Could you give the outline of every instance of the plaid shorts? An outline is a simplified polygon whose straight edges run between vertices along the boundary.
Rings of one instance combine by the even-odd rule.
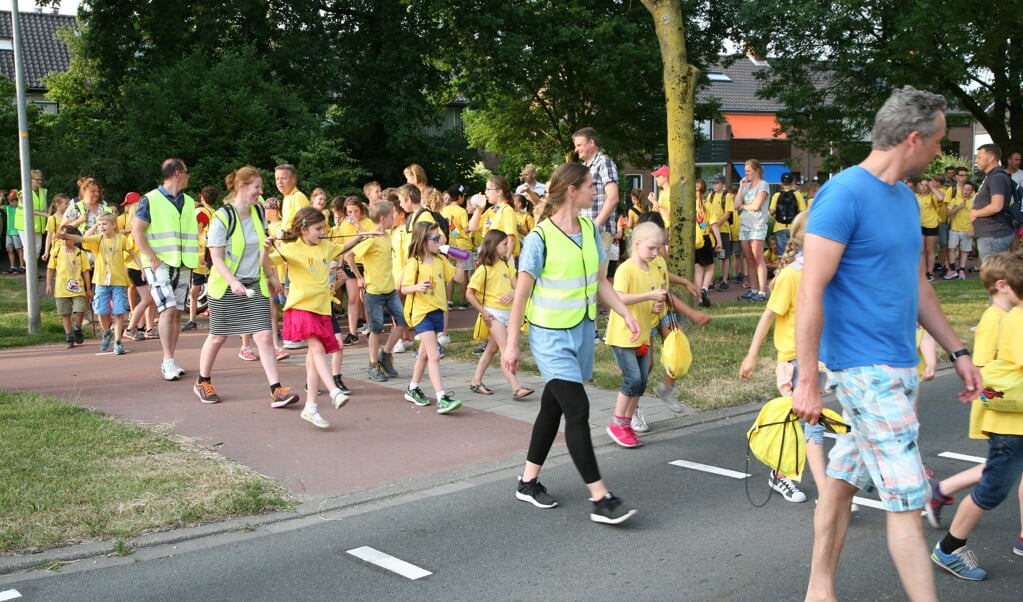
[[[929,489],[918,447],[919,424],[915,408],[918,380],[915,367],[895,368],[883,364],[828,372],[828,388],[833,388],[843,408],[843,420],[852,427],[849,435],[839,436],[830,454],[827,474],[868,492],[876,488],[885,510],[895,512],[921,510],[929,497]]]

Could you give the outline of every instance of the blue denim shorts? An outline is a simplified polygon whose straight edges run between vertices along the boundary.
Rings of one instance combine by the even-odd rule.
[[[126,286],[116,286],[96,285],[93,301],[93,310],[96,315],[124,315],[129,313],[129,307]]]
[[[811,425],[802,420],[800,420],[804,433],[804,438],[805,442],[823,445],[826,428],[819,422],[815,425]],[[793,374],[791,384],[793,393],[798,382],[799,370],[797,360],[793,360],[789,362],[793,368]],[[824,375],[820,375],[818,381],[818,388],[820,390]]]
[[[1015,485],[1023,468],[1023,435],[1005,435],[989,433],[989,451],[981,479],[970,494],[973,500],[982,510],[990,510],[998,506],[1008,495]]]
[[[628,397],[637,397],[642,395],[647,388],[649,363],[648,358],[638,356],[638,348],[610,346],[614,356],[623,375],[623,381],[619,392]]]
[[[366,309],[371,332],[379,334],[383,331],[384,323],[384,312],[385,308],[390,315],[394,320],[396,325],[400,327],[406,327],[402,303],[399,296],[395,290],[387,294],[380,294],[366,293],[365,297]]]
[[[439,333],[444,331],[444,312],[441,310],[433,310],[425,315],[421,321],[413,326],[415,333],[434,332]]]

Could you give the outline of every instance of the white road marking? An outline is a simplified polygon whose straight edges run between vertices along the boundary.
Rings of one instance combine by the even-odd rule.
[[[377,566],[398,574],[411,580],[419,579],[433,574],[426,570],[368,546],[364,546],[346,551],[347,553]]]
[[[954,452],[941,452],[937,456],[945,458],[980,464],[986,463],[986,458],[976,456],[961,454]]]
[[[711,473],[739,480],[750,478],[751,474],[731,470],[714,466],[682,460],[670,461],[669,464],[685,468]]]
[[[21,594],[15,589],[11,589],[0,592],[0,602],[4,602],[10,600],[21,598]]]
[[[869,498],[865,498],[858,496],[854,496],[853,502],[862,507],[869,507],[881,510],[884,510],[884,507],[880,501],[873,499]]]
[[[829,432],[825,432],[823,435],[824,438],[834,439],[837,440],[837,435],[834,433]]]

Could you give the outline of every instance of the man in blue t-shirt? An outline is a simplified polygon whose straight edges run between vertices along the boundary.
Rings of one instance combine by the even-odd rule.
[[[871,154],[861,163],[838,174],[822,187],[812,206],[804,241],[804,265],[797,305],[796,344],[798,365],[812,367],[824,361],[851,430],[848,436],[839,438],[830,455],[826,483],[820,490],[807,599],[836,599],[834,579],[855,492],[876,489],[888,514],[887,536],[896,568],[909,599],[937,599],[919,514],[931,494],[917,446],[918,424],[915,407],[917,385],[915,331],[917,320],[951,355],[965,386],[958,396],[964,404],[975,398],[982,381],[966,350],[944,316],[923,269],[918,205],[913,192],[901,180],[921,175],[933,158],[941,153],[940,142],[946,130],[944,98],[906,86],[891,95],[875,116]],[[793,397],[794,412],[811,424],[817,424],[823,404],[814,369],[801,370]]]

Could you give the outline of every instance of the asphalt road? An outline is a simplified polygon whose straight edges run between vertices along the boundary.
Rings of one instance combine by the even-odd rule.
[[[516,472],[504,471],[450,483],[364,508],[355,513],[339,511],[263,528],[136,552],[129,556],[74,563],[56,572],[37,571],[0,577],[0,595],[15,589],[24,601],[132,600],[621,600],[802,600],[809,566],[815,491],[808,475],[804,481],[809,503],[792,504],[775,495],[764,508],[753,507],[746,492],[760,502],[767,494],[766,469],[753,460],[747,469],[744,436],[752,417],[649,437],[645,447],[629,450],[603,445],[598,452],[602,473],[613,491],[640,510],[623,528],[591,524],[583,484],[565,455],[550,461],[541,478],[562,506],[544,511],[513,499]],[[990,577],[984,582],[965,582],[935,568],[939,594],[945,599],[1020,600],[1023,560],[1010,552],[1020,527],[1019,504],[1015,495],[984,519],[969,542]],[[866,506],[853,518],[839,572],[838,595],[847,600],[905,600],[886,548],[884,512]],[[954,376],[947,374],[923,387],[921,448],[928,466],[941,476],[969,467],[970,463],[938,456],[942,451],[983,457],[987,445],[966,438],[967,408],[954,401]],[[431,573],[414,580],[355,557],[348,551],[367,546]],[[750,479],[738,479],[669,464],[679,459],[754,475]],[[944,533],[924,526],[931,545]]]

